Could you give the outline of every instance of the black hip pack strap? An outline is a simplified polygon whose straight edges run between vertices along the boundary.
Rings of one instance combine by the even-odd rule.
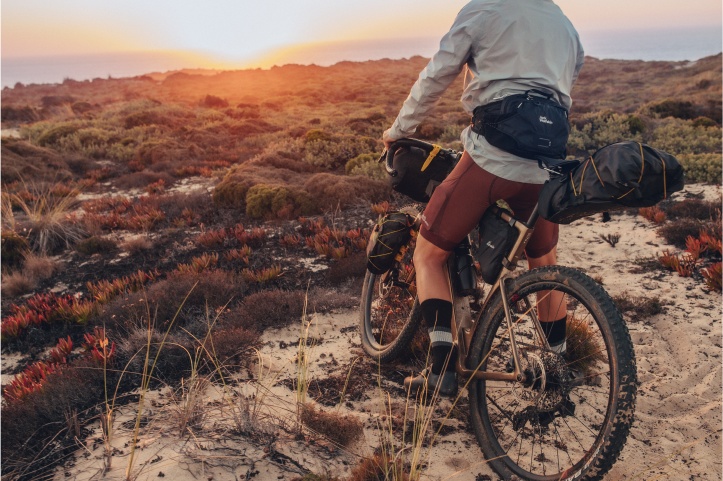
[[[566,146],[570,130],[567,110],[554,99],[551,94],[536,90],[529,90],[522,94],[508,95],[501,100],[477,107],[473,112],[472,131],[485,137],[490,144],[515,155],[528,159],[537,160],[541,158],[556,159],[564,159],[566,155]]]

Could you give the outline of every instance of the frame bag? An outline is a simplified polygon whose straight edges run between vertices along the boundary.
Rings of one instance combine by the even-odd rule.
[[[674,156],[641,143],[630,141],[625,141],[608,145],[600,149],[565,176],[553,178],[545,183],[539,196],[539,213],[543,218],[559,224],[568,224],[580,218],[600,212],[629,207],[636,208],[653,206],[673,193],[682,189],[684,185],[683,169]]]
[[[418,202],[428,202],[434,189],[444,180],[451,171],[461,155],[455,151],[415,139],[402,139],[394,142],[380,160],[386,159],[386,168],[392,189]]]
[[[479,264],[481,277],[488,284],[494,284],[503,266],[504,259],[513,248],[518,237],[518,230],[500,217],[501,212],[511,215],[511,213],[493,204],[485,212],[479,222],[479,245],[475,257]]]

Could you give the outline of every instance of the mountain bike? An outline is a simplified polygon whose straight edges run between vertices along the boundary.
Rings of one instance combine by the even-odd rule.
[[[462,292],[456,279],[460,256],[470,256],[471,236],[449,256],[448,269],[454,309],[452,332],[457,353],[456,370],[460,386],[466,387],[476,439],[492,468],[505,480],[598,480],[610,469],[620,454],[633,422],[637,377],[633,346],[623,318],[610,297],[599,284],[579,270],[563,266],[550,266],[514,273],[538,219],[538,210],[536,206],[529,219],[523,222],[503,211],[498,215],[517,230],[517,240],[505,258],[499,275],[492,285],[478,283],[472,293]],[[392,361],[405,353],[423,320],[416,294],[415,273],[412,257],[415,235],[400,251],[391,270],[379,275],[367,271],[361,296],[360,329],[362,345],[366,353],[381,363]],[[550,348],[540,323],[540,308],[550,309],[552,296],[567,309],[567,351],[559,355]]]

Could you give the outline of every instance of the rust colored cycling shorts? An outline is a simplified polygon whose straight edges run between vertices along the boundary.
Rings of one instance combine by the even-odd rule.
[[[445,251],[451,251],[475,227],[487,208],[501,198],[505,200],[514,212],[515,218],[526,222],[536,205],[542,185],[516,182],[497,177],[478,166],[466,151],[460,161],[446,179],[437,187],[424,211],[420,233],[424,238]],[[542,218],[538,218],[533,234],[525,250],[527,258],[538,258],[550,252],[558,244],[559,226]]]

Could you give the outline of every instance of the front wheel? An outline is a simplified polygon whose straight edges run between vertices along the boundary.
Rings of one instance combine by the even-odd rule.
[[[390,271],[378,275],[367,271],[362,290],[359,322],[362,346],[366,353],[379,362],[391,362],[406,352],[421,322],[421,311],[416,296],[415,274],[411,258],[412,248],[406,251],[401,262],[396,262]]]
[[[627,328],[609,295],[594,281],[577,270],[559,266],[549,266],[527,272],[507,283],[507,290],[512,322],[508,326],[499,292],[489,305],[471,344],[467,367],[496,372],[513,372],[514,366],[509,332],[513,333],[518,348],[521,376],[517,382],[473,380],[469,386],[472,423],[480,446],[495,471],[505,480],[517,479],[541,481],[564,480],[599,480],[614,464],[627,438],[633,419],[636,390],[636,371],[633,347]],[[554,320],[543,308],[556,313],[567,312],[566,352],[559,354],[549,349],[536,328],[534,319]]]

